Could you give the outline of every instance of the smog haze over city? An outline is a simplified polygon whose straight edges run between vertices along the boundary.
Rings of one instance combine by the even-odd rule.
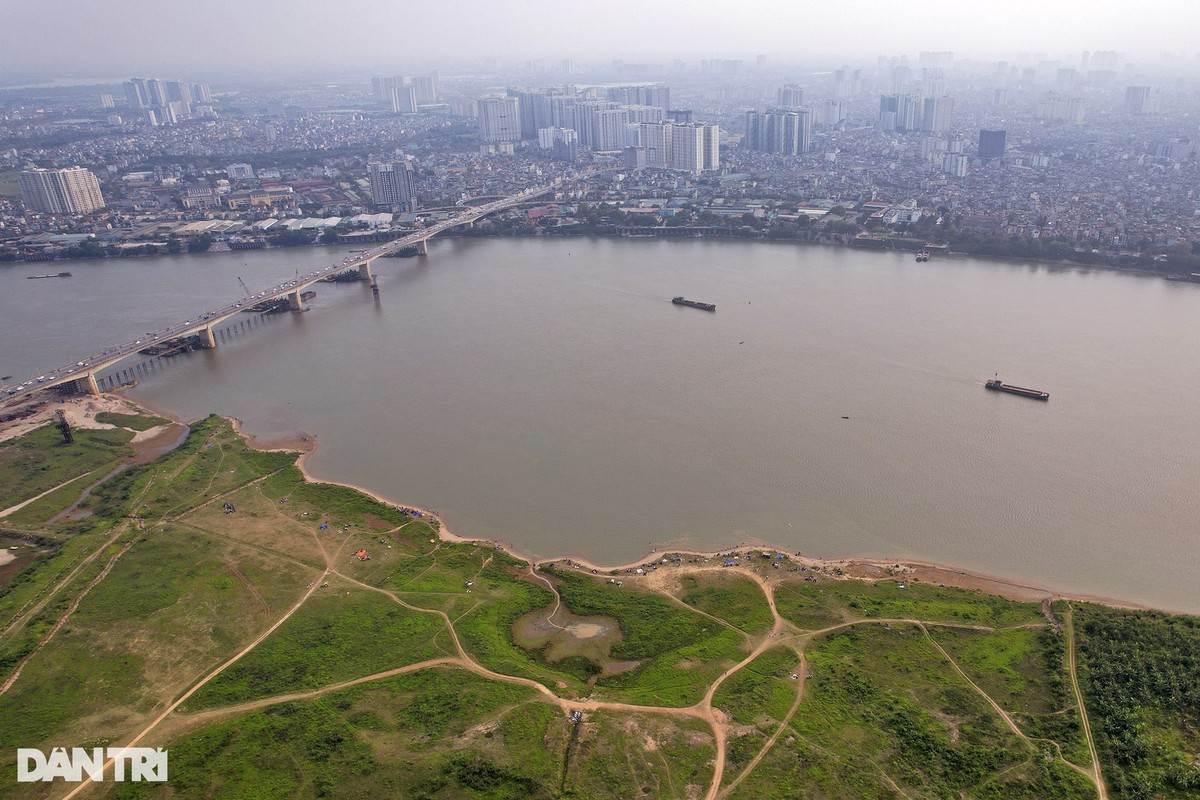
[[[69,71],[73,73],[143,72],[191,67],[229,72],[331,69],[340,73],[365,67],[443,65],[490,59],[618,58],[645,61],[680,58],[738,58],[759,53],[784,62],[813,63],[821,59],[847,59],[942,49],[973,58],[1001,58],[1023,52],[1057,56],[1089,50],[1116,50],[1141,59],[1167,53],[1193,55],[1200,8],[1187,0],[1149,0],[1135,4],[1121,0],[1009,0],[991,3],[926,0],[904,3],[753,2],[744,4],[705,0],[683,3],[647,3],[624,0],[595,5],[514,0],[461,0],[433,3],[354,0],[333,4],[312,0],[253,3],[224,0],[193,2],[50,0],[40,3],[8,3],[4,9],[5,45],[0,57],[0,72]]]
[[[469,800],[882,800],[947,797],[987,800],[1177,800],[1200,797],[1200,369],[1200,5],[1197,0],[756,2],[263,0],[0,0],[0,800],[287,798]]]

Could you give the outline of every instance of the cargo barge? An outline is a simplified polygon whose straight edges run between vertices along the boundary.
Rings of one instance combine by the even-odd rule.
[[[715,304],[701,302],[688,300],[681,296],[672,298],[672,302],[677,305],[686,306],[712,312],[715,312],[716,308]]]
[[[1048,392],[1016,386],[1002,383],[998,377],[985,382],[985,388],[989,390],[1005,392],[1033,399],[1046,401],[1050,398]]]
[[[56,274],[47,274],[27,276],[27,279],[65,278],[71,277],[72,273],[68,271],[64,271]]]

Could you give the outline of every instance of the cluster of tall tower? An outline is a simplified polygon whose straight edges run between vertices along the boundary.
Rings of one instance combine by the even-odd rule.
[[[930,96],[893,94],[881,96],[878,123],[880,130],[906,132],[910,131],[941,132],[949,131],[952,125],[953,98],[948,96]]]
[[[540,89],[509,89],[506,95],[481,98],[478,102],[480,137],[485,146],[491,147],[533,139],[562,160],[576,160],[580,146],[599,152],[634,151],[626,154],[629,166],[642,166],[698,173],[717,169],[719,162],[719,131],[717,126],[691,122],[690,112],[670,110],[670,87],[658,85],[594,87],[581,92],[569,86]]]
[[[807,108],[777,108],[763,112],[751,111],[746,112],[746,134],[743,140],[744,146],[755,151],[788,155],[802,154],[810,151],[812,142],[813,111]]]
[[[678,123],[668,120],[638,124],[638,143],[629,145],[625,149],[625,165],[630,168],[655,168],[697,174],[718,169],[720,160],[719,126],[700,123]]]
[[[133,78],[123,84],[129,108],[142,111],[147,122],[152,125],[173,124],[196,115],[198,107],[209,105],[214,101],[208,83],[192,83],[176,80],[165,81],[155,78]]]
[[[426,75],[407,77],[402,76],[376,77],[372,78],[373,97],[376,105],[388,109],[394,113],[415,113],[419,106],[438,103],[438,84],[439,76],[437,71]]]

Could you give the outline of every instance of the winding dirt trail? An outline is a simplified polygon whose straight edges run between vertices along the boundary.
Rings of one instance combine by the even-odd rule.
[[[292,607],[267,629],[241,650],[209,673],[185,692],[124,746],[129,747],[135,746],[200,689],[252,650],[291,617],[317,589],[330,571],[326,570],[308,589]],[[81,782],[61,799],[70,800],[92,784],[90,777]],[[108,773],[114,760],[110,759],[104,763],[101,774]]]
[[[1099,800],[1107,800],[1107,788],[1103,779],[1100,763],[1091,730],[1089,718],[1078,681],[1077,674],[1075,639],[1075,630],[1073,620],[1073,604],[1068,604],[1065,626],[1067,634],[1068,668],[1072,686],[1075,697],[1084,734],[1092,761],[1092,768],[1089,774],[1097,788]]]
[[[740,632],[746,639],[749,653],[714,679],[699,702],[687,707],[652,706],[605,700],[563,698],[535,679],[495,672],[475,660],[466,650],[447,611],[412,605],[390,590],[363,582],[338,570],[336,557],[355,533],[351,532],[330,545],[313,531],[312,537],[325,568],[287,611],[238,652],[211,670],[169,705],[125,745],[134,747],[153,731],[166,729],[175,734],[227,717],[288,702],[308,700],[348,688],[426,669],[445,667],[464,669],[487,679],[524,686],[536,692],[541,701],[554,705],[564,714],[606,711],[655,715],[703,721],[713,733],[714,755],[711,779],[703,798],[713,800],[728,796],[750,776],[783,735],[802,705],[809,666],[803,649],[816,636],[857,625],[882,624],[911,624],[919,627],[930,642],[986,701],[1020,739],[1036,750],[1032,741],[1020,731],[1011,716],[977,685],[931,635],[926,624],[982,631],[999,630],[985,625],[944,623],[908,618],[852,619],[817,630],[803,630],[780,615],[775,601],[774,586],[778,581],[749,570],[737,570],[737,574],[754,582],[762,592],[771,613],[772,625],[767,633],[751,635],[714,616],[686,606]],[[438,645],[452,653],[310,690],[288,693],[190,714],[177,714],[178,709],[202,688],[250,652],[283,625],[332,575],[351,587],[381,594],[411,612],[436,615],[441,621],[450,642]],[[727,740],[730,728],[725,714],[713,706],[714,697],[726,680],[751,664],[765,652],[780,645],[792,649],[798,657],[796,695],[786,714],[753,758],[723,790],[721,785],[727,765]],[[1071,675],[1094,764],[1094,779],[1100,790],[1100,800],[1107,800],[1075,673],[1074,644],[1072,635],[1069,646]],[[556,585],[530,562],[528,578],[547,587],[555,597],[546,619],[553,627],[564,629],[554,619],[564,607]],[[644,587],[683,605],[674,592],[650,578]],[[72,788],[62,800],[70,800],[89,787],[88,780]],[[128,545],[114,557],[88,589],[102,579]],[[685,572],[722,571],[718,566],[696,566]],[[155,527],[173,518],[173,508],[161,517]],[[1,689],[0,695],[17,679],[17,671]],[[61,621],[60,626],[82,598],[82,593]],[[88,562],[78,565],[60,588]],[[215,496],[200,503],[200,507],[219,500]],[[248,587],[261,604],[262,599],[252,586]],[[87,559],[92,561],[104,548],[100,548]],[[172,714],[176,714],[169,725],[162,725]],[[234,574],[248,584],[233,566]],[[265,476],[249,483],[257,483],[271,476]],[[245,489],[245,483],[230,491]],[[1068,632],[1073,631],[1068,614]]]
[[[101,571],[72,601],[69,606],[32,651],[20,661],[9,676],[0,687],[0,696],[4,695],[18,679],[26,664],[40,652],[44,647],[65,624],[74,613],[82,601],[109,573],[119,558],[131,548],[133,543],[129,542],[120,550],[110,558]]]
[[[963,671],[957,662],[932,636],[924,623],[917,623],[926,638],[954,669],[992,708],[1002,719],[1013,733],[1029,747],[1036,751],[1036,747],[1030,738],[1021,731],[1012,718],[996,701]]]
[[[796,697],[791,707],[775,731],[760,750],[730,784],[724,789],[719,791],[719,796],[724,797],[728,796],[749,776],[775,744],[786,729],[799,708],[804,696],[805,683],[808,673],[808,664],[803,652],[797,652],[800,660],[797,672],[798,678]]]

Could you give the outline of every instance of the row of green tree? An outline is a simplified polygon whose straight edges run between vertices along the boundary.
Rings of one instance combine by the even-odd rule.
[[[1082,684],[1104,772],[1113,797],[1149,800],[1153,798],[1200,797],[1200,618],[1149,611],[1135,611],[1088,605],[1077,612]]]

